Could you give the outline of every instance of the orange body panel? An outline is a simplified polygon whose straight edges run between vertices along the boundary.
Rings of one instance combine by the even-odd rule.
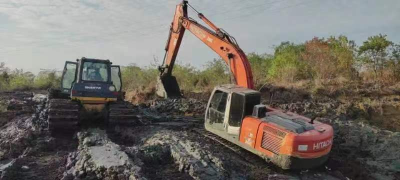
[[[331,126],[315,121],[313,125],[315,129],[300,133],[291,132],[276,124],[267,122],[253,117],[247,117],[243,120],[240,135],[240,141],[267,156],[272,158],[277,155],[285,155],[300,158],[317,158],[326,155],[330,152],[332,146],[333,130]],[[279,110],[275,110],[266,114],[287,114]],[[307,118],[291,113],[291,115],[295,115],[309,122]],[[299,146],[306,147],[308,149],[299,149]]]
[[[246,118],[245,121],[247,122],[243,123],[247,125],[241,127],[240,138],[240,142],[241,142],[253,148],[255,148],[255,144],[258,130],[261,123],[262,122],[258,119],[254,118]]]

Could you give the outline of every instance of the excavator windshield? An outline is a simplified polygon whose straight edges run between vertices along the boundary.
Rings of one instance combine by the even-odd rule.
[[[83,65],[82,80],[87,81],[92,81],[107,82],[108,80],[108,64],[99,62],[84,62]]]

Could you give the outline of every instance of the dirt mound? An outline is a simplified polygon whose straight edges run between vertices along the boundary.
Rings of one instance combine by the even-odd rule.
[[[190,99],[195,99],[206,103],[209,99],[211,95],[211,92],[184,92],[183,95],[185,98]]]
[[[0,133],[0,160],[15,158],[19,156],[24,151],[26,147],[31,145],[33,139],[36,134],[36,125],[37,119],[42,109],[44,100],[32,101],[33,95],[32,93],[21,92],[21,93],[0,93],[1,100],[7,106],[7,110],[4,114],[0,114],[0,119],[5,120],[2,121],[2,125]]]
[[[137,104],[144,103],[149,100],[155,99],[157,98],[155,93],[156,91],[155,87],[151,86],[149,87],[144,87],[137,89],[131,90],[126,92],[125,96],[125,100],[134,104]]]
[[[383,130],[361,123],[356,124],[349,122],[350,123],[345,123],[338,121],[333,122],[335,132],[334,145],[330,161],[332,168],[341,170],[341,171],[349,173],[347,175],[352,178],[381,179],[395,179],[396,175],[398,175],[400,171],[400,152],[397,150],[400,149],[400,133]],[[343,163],[340,165],[334,164],[339,162]],[[359,169],[361,165],[363,168]]]
[[[139,173],[140,167],[136,166],[126,153],[122,151],[120,146],[110,141],[104,130],[96,129],[90,129],[86,131],[78,133],[79,144],[78,151],[70,154],[68,158],[66,166],[68,170],[64,175],[63,179],[72,179],[76,178],[85,179],[141,179]]]

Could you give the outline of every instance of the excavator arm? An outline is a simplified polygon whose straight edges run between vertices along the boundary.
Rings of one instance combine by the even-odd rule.
[[[187,1],[183,1],[181,4],[177,5],[174,16],[165,50],[166,52],[163,64],[159,69],[161,73],[158,87],[156,88],[165,93],[156,93],[161,96],[166,97],[179,96],[179,87],[174,76],[173,78],[172,73],[174,65],[185,31],[186,29],[193,34],[214,51],[226,62],[229,67],[233,77],[235,84],[248,88],[254,89],[253,79],[250,64],[245,54],[238,45],[233,37],[221,29],[216,26],[202,14],[198,13],[199,18],[205,22],[211,29],[208,28],[200,24],[194,20],[188,17],[187,9],[188,5],[190,6]]]

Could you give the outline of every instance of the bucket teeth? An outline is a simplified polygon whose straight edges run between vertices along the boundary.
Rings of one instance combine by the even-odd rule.
[[[62,130],[69,130],[74,131],[77,129],[79,121],[79,106],[76,102],[66,99],[51,99],[49,102],[48,118],[49,128],[51,131]]]

